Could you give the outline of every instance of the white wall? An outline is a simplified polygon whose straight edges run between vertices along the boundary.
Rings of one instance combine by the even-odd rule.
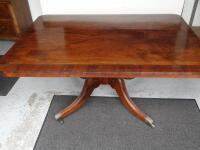
[[[192,12],[195,1],[196,0],[185,0],[185,4],[184,5],[182,17],[183,17],[185,21],[189,24]]]
[[[40,0],[28,0],[29,4],[32,17],[33,21],[34,20],[39,16],[42,15],[42,12]]]
[[[131,14],[129,13],[144,14],[153,14],[157,13],[166,14],[178,14],[180,15],[182,11],[184,0],[41,0],[41,5],[43,14],[91,14],[89,13],[96,14],[103,14],[107,13],[116,14],[126,13]]]
[[[199,1],[196,12],[193,24],[193,26],[200,26],[200,1]]]
[[[182,11],[184,0],[169,0],[165,1],[161,0],[127,0],[72,0],[68,1],[64,0],[28,0],[29,2],[33,20],[34,20],[39,16],[43,14],[92,14],[90,13],[97,14],[103,14],[107,13],[116,14],[126,13],[131,14],[131,13],[136,14],[138,13],[143,14],[147,13],[151,14],[155,13],[166,14],[178,14],[180,15]],[[185,3],[182,16],[188,24],[189,23],[194,3],[195,0],[185,0]],[[194,20],[194,26],[200,26],[200,2],[198,5],[197,13]]]

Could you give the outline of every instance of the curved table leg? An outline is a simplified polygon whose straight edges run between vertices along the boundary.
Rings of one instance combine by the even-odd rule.
[[[83,106],[92,93],[95,88],[99,86],[99,80],[93,79],[86,79],[82,90],[80,95],[76,98],[74,102],[64,109],[60,111],[60,112],[55,115],[55,119],[57,120],[61,120],[63,119],[77,110],[82,106]]]
[[[124,80],[122,79],[103,78],[93,78],[89,79],[86,79],[82,90],[80,96],[77,97],[74,102],[64,109],[55,115],[55,119],[57,120],[61,120],[63,119],[77,110],[82,106],[84,105],[84,104],[92,93],[94,89],[100,85],[101,84],[109,84],[112,88],[116,90],[117,94],[118,94],[123,105],[135,116],[139,119],[144,122],[151,127],[155,127],[156,126],[152,123],[154,122],[151,118],[141,111],[131,99],[128,94],[125,84]]]
[[[122,79],[110,79],[109,84],[110,84],[112,88],[114,88],[119,96],[122,103],[129,111],[130,112],[139,119],[144,122],[148,125],[153,128],[154,127],[156,126],[152,123],[154,122],[151,118],[141,111],[131,99],[129,95],[128,94],[125,84],[124,80]]]

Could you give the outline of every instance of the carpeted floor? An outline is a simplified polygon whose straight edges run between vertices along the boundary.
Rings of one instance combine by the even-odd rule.
[[[54,118],[55,113],[71,103],[75,97],[71,96],[54,96],[41,132],[35,146],[34,150],[200,150],[200,119],[199,110],[196,104],[195,100],[187,100],[167,99],[163,100],[159,99],[135,99],[136,104],[151,116],[156,121],[156,127],[153,129],[145,125],[130,114],[121,104],[118,98],[96,97],[91,97],[84,107],[64,120],[66,122],[63,124],[58,123]]]
[[[10,78],[0,77],[0,96],[6,96],[15,84],[17,82],[18,78]],[[2,57],[0,54],[0,59]]]
[[[0,77],[0,96],[6,96],[15,84],[17,82],[18,78],[8,78]]]

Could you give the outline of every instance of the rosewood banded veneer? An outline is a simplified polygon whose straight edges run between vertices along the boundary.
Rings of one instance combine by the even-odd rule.
[[[81,107],[89,97],[95,88],[102,84],[108,84],[117,92],[123,105],[135,116],[150,126],[154,128],[153,120],[138,108],[134,102],[129,97],[125,84],[124,79],[128,79],[145,77],[164,78],[200,78],[200,41],[198,38],[180,16],[174,15],[49,15],[39,17],[32,25],[26,33],[22,36],[5,56],[0,59],[0,75],[8,77],[77,77],[86,79],[81,93],[71,105],[57,113],[55,118],[60,121]]]

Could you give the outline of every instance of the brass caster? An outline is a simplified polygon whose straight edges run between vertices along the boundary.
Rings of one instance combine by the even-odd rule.
[[[145,119],[145,123],[152,128],[155,128],[154,122],[151,118],[147,116]]]
[[[55,117],[55,118],[60,124],[64,124],[64,120],[60,118],[60,114],[56,114]]]
[[[62,125],[64,124],[64,120],[62,119],[58,119],[60,120],[56,120]]]

